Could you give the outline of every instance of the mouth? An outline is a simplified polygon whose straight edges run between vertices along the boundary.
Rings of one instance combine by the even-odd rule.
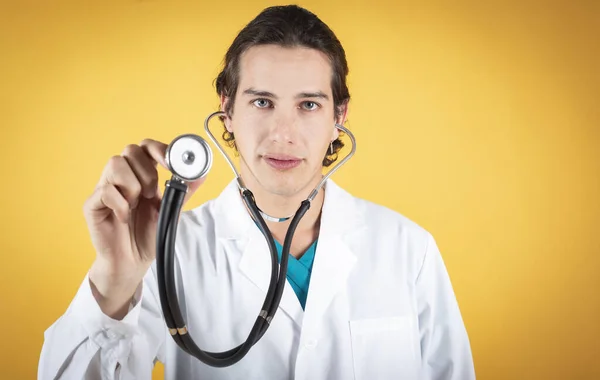
[[[302,161],[301,159],[296,157],[285,155],[264,155],[263,158],[267,164],[275,169],[280,170],[288,170],[297,167]]]

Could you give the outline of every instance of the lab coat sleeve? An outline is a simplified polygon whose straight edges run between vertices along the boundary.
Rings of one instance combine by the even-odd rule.
[[[433,237],[427,233],[427,247],[416,282],[421,351],[423,373],[421,377],[424,380],[470,380],[475,379],[475,372],[469,340],[448,273],[437,245]]]
[[[78,291],[65,313],[46,330],[38,367],[38,380],[70,379],[117,380],[150,379],[155,361],[164,359],[165,326],[162,317],[153,267],[148,272],[137,290],[127,315],[121,320],[112,319],[103,313],[92,294],[87,273]]]

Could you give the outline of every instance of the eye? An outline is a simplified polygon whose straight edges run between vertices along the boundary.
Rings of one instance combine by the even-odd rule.
[[[258,108],[267,108],[271,106],[272,105],[270,101],[271,100],[260,98],[262,99],[257,99],[252,102],[252,104]]]
[[[302,108],[306,110],[311,111],[318,109],[321,106],[317,103],[312,101],[306,101],[302,103]]]

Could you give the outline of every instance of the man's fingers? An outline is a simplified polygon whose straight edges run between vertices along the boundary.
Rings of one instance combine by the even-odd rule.
[[[109,161],[105,168],[104,172],[99,183],[99,187],[108,184],[114,185],[128,202],[130,208],[134,208],[137,206],[142,187],[140,183],[126,159],[122,156],[113,156]]]
[[[144,197],[150,199],[155,197],[158,183],[158,174],[155,160],[146,153],[146,151],[139,146],[132,143],[125,148],[122,155],[127,161],[132,170],[136,176],[142,188],[141,192]]]
[[[146,153],[154,162],[159,164],[166,169],[168,169],[165,159],[165,156],[168,145],[158,141],[150,139],[144,139],[140,144],[140,146]]]
[[[129,219],[130,211],[129,203],[127,201],[115,186],[111,184],[104,184],[104,185],[97,187],[93,194],[86,202],[84,206],[84,212],[86,216],[92,219],[98,217],[103,218],[110,212],[114,212],[117,218],[123,223],[128,223]]]

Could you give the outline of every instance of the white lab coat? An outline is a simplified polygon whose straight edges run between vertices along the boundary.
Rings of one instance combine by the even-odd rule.
[[[112,320],[101,312],[91,293],[87,275],[66,313],[46,331],[39,364],[38,379],[149,379],[156,359],[165,364],[165,379],[262,379],[331,380],[431,379],[470,380],[475,378],[470,344],[444,263],[432,236],[422,228],[394,211],[354,197],[329,180],[326,185],[319,237],[305,310],[301,306],[292,288],[286,283],[280,306],[266,334],[239,363],[225,368],[213,368],[182,352],[169,335],[160,310],[155,266],[148,272],[128,314],[122,321]],[[270,257],[266,242],[244,207],[233,180],[217,198],[181,215],[176,245],[178,286],[180,302],[190,333],[200,348],[214,352],[229,350],[245,340],[261,308],[270,278]]]

